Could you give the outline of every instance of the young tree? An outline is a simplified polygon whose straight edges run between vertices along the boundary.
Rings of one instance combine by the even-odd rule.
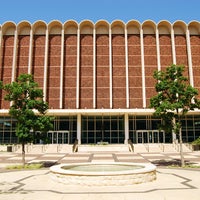
[[[182,128],[181,119],[185,116],[187,112],[196,108],[200,108],[200,101],[196,97],[198,94],[198,90],[189,85],[188,80],[183,74],[184,70],[184,66],[172,65],[168,67],[167,66],[166,71],[155,71],[153,76],[157,81],[155,87],[157,94],[150,99],[150,107],[155,109],[154,115],[160,117],[163,123],[162,127],[170,129],[179,135],[180,151],[181,162],[181,166],[184,166],[185,164],[183,153],[182,140]]]
[[[50,116],[46,116],[45,114],[48,108],[48,104],[43,101],[43,91],[38,88],[38,84],[34,81],[32,75],[28,74],[23,74],[18,77],[16,82],[12,82],[11,84],[4,84],[0,83],[1,88],[6,92],[4,99],[11,102],[11,105],[9,111],[10,116],[17,120],[16,129],[16,134],[19,140],[22,145],[22,162],[25,166],[25,144],[33,141],[34,137],[34,131],[41,131],[41,137],[45,133],[52,128],[52,119]]]

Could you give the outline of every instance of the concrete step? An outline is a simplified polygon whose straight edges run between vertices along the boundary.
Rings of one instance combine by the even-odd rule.
[[[78,152],[129,152],[129,150],[128,145],[124,144],[108,144],[103,145],[79,145],[78,148]]]
[[[65,144],[61,144],[63,145],[60,145],[59,153],[72,153],[72,149],[73,145]]]
[[[148,152],[147,149],[144,144],[133,144],[133,149],[134,147],[133,152],[135,153],[139,153]]]

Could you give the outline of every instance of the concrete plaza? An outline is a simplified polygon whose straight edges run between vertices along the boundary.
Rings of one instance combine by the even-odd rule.
[[[25,170],[11,171],[5,170],[5,166],[12,164],[17,164],[21,162],[21,155],[16,153],[6,152],[0,154],[0,200],[9,200],[13,199],[18,200],[38,200],[42,199],[55,200],[79,199],[84,200],[104,199],[127,200],[131,199],[144,200],[150,199],[157,200],[185,200],[190,199],[195,200],[199,200],[200,196],[200,169],[186,169],[170,168],[167,166],[179,162],[179,153],[141,153],[119,152],[98,152],[58,154],[27,154],[26,158],[27,162],[61,163],[93,162],[109,161],[113,162],[143,162],[147,163],[150,162],[157,165],[157,180],[150,182],[141,184],[125,186],[109,186],[93,187],[74,185],[66,185],[53,181],[48,167],[40,170]],[[185,154],[185,159],[187,163],[199,165],[200,161],[200,152],[189,152]]]

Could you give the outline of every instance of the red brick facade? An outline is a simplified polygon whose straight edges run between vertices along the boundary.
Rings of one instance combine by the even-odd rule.
[[[9,83],[15,79],[20,73],[32,73],[35,80],[44,91],[45,95],[45,100],[49,102],[49,107],[53,109],[104,109],[148,108],[150,99],[155,93],[155,82],[152,75],[155,70],[162,69],[174,63],[184,65],[186,69],[185,74],[189,79],[192,85],[200,90],[200,39],[199,24],[191,22],[189,25],[179,22],[172,25],[168,22],[164,21],[157,25],[153,21],[148,21],[143,24],[133,21],[126,24],[122,22],[117,21],[110,24],[103,20],[97,24],[87,21],[83,21],[80,25],[74,21],[63,24],[54,20],[48,25],[42,22],[38,22],[32,25],[28,23],[16,25],[12,23],[6,23],[1,27],[0,66],[0,75],[3,83]],[[4,94],[0,94],[0,108],[5,109],[9,107],[9,103],[3,100]],[[173,27],[174,33],[170,32]]]

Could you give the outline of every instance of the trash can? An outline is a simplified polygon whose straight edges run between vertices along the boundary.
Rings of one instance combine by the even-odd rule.
[[[7,152],[12,152],[12,146],[7,146]]]

